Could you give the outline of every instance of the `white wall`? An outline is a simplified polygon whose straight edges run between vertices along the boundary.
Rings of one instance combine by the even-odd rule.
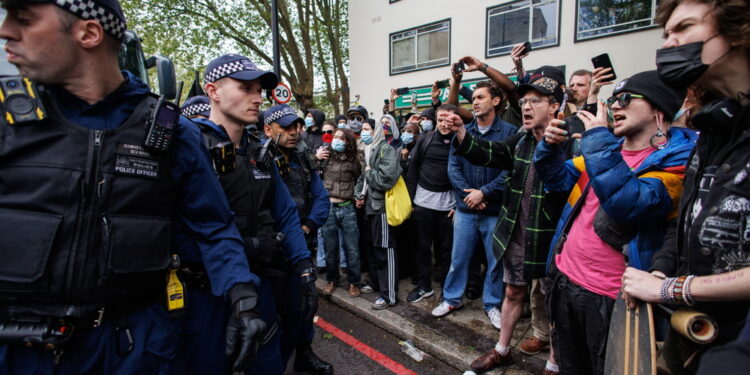
[[[379,114],[391,88],[423,86],[450,76],[449,66],[445,66],[395,75],[389,75],[389,34],[447,18],[451,18],[451,45],[450,58],[452,63],[467,55],[475,56],[498,70],[508,73],[514,68],[509,55],[485,59],[486,8],[510,2],[506,0],[403,0],[393,3],[383,0],[349,0],[350,80],[352,101],[358,93],[361,103],[372,113]],[[605,52],[609,53],[619,80],[644,70],[655,69],[655,52],[661,45],[661,27],[575,43],[575,0],[560,0],[562,4],[560,16],[559,47],[551,47],[532,51],[524,61],[525,69],[533,69],[542,65],[565,65],[567,75],[578,69],[593,69],[590,58]],[[464,80],[483,77],[483,73],[473,72],[464,75]],[[601,97],[606,97],[611,94],[612,84],[602,89]]]

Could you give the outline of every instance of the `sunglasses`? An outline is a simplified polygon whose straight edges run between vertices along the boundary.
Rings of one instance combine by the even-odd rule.
[[[325,134],[332,134],[335,132],[332,130],[326,130],[322,132]]]
[[[358,116],[352,116],[348,118],[352,121],[357,121],[362,122],[364,121],[364,117]]]
[[[644,99],[645,97],[641,95],[628,93],[624,93],[616,97],[614,96],[608,98],[606,102],[609,109],[611,109],[615,102],[617,102],[620,108],[624,108],[628,106],[633,98]]]

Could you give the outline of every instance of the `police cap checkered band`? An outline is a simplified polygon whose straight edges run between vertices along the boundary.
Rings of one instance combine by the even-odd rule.
[[[278,83],[278,79],[275,73],[259,69],[251,60],[244,56],[235,54],[228,54],[219,57],[213,60],[208,64],[204,77],[205,83],[212,83],[221,79],[227,77],[243,81],[248,81],[259,80],[262,88],[268,90],[275,88]]]
[[[205,72],[205,81],[208,83],[214,82],[220,79],[230,75],[234,73],[245,71],[258,71],[259,69],[249,60],[244,59],[223,64],[216,67],[210,71]]]
[[[202,103],[200,104],[195,104],[183,107],[181,111],[182,115],[188,117],[199,114],[203,114],[206,112],[210,112],[210,106],[211,105]]]
[[[49,1],[33,1],[36,2],[46,2],[53,3],[66,10],[83,19],[99,21],[105,31],[119,40],[123,39],[127,26],[122,10],[117,0],[53,0]]]
[[[295,110],[287,105],[281,104],[272,107],[264,113],[264,124],[269,125],[275,122],[281,126],[286,127],[294,123],[303,121],[297,114]]]

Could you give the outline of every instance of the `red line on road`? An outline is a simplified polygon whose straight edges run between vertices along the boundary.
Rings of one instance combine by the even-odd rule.
[[[324,330],[330,333],[342,341],[365,355],[376,362],[398,375],[417,375],[417,373],[413,372],[384,354],[351,336],[318,316],[315,324]]]

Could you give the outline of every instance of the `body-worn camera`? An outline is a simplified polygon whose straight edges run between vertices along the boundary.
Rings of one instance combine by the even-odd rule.
[[[209,151],[215,170],[220,174],[225,174],[234,171],[236,167],[236,154],[234,144],[230,141],[219,143],[209,149]]]
[[[176,104],[170,102],[163,98],[160,98],[152,115],[149,123],[147,127],[147,132],[143,144],[146,149],[160,153],[164,153],[168,151],[179,121],[180,109]]]
[[[47,115],[42,102],[35,85],[27,78],[19,76],[0,77],[0,102],[2,102],[4,115],[6,122],[11,125],[28,122],[39,121],[45,119]]]

